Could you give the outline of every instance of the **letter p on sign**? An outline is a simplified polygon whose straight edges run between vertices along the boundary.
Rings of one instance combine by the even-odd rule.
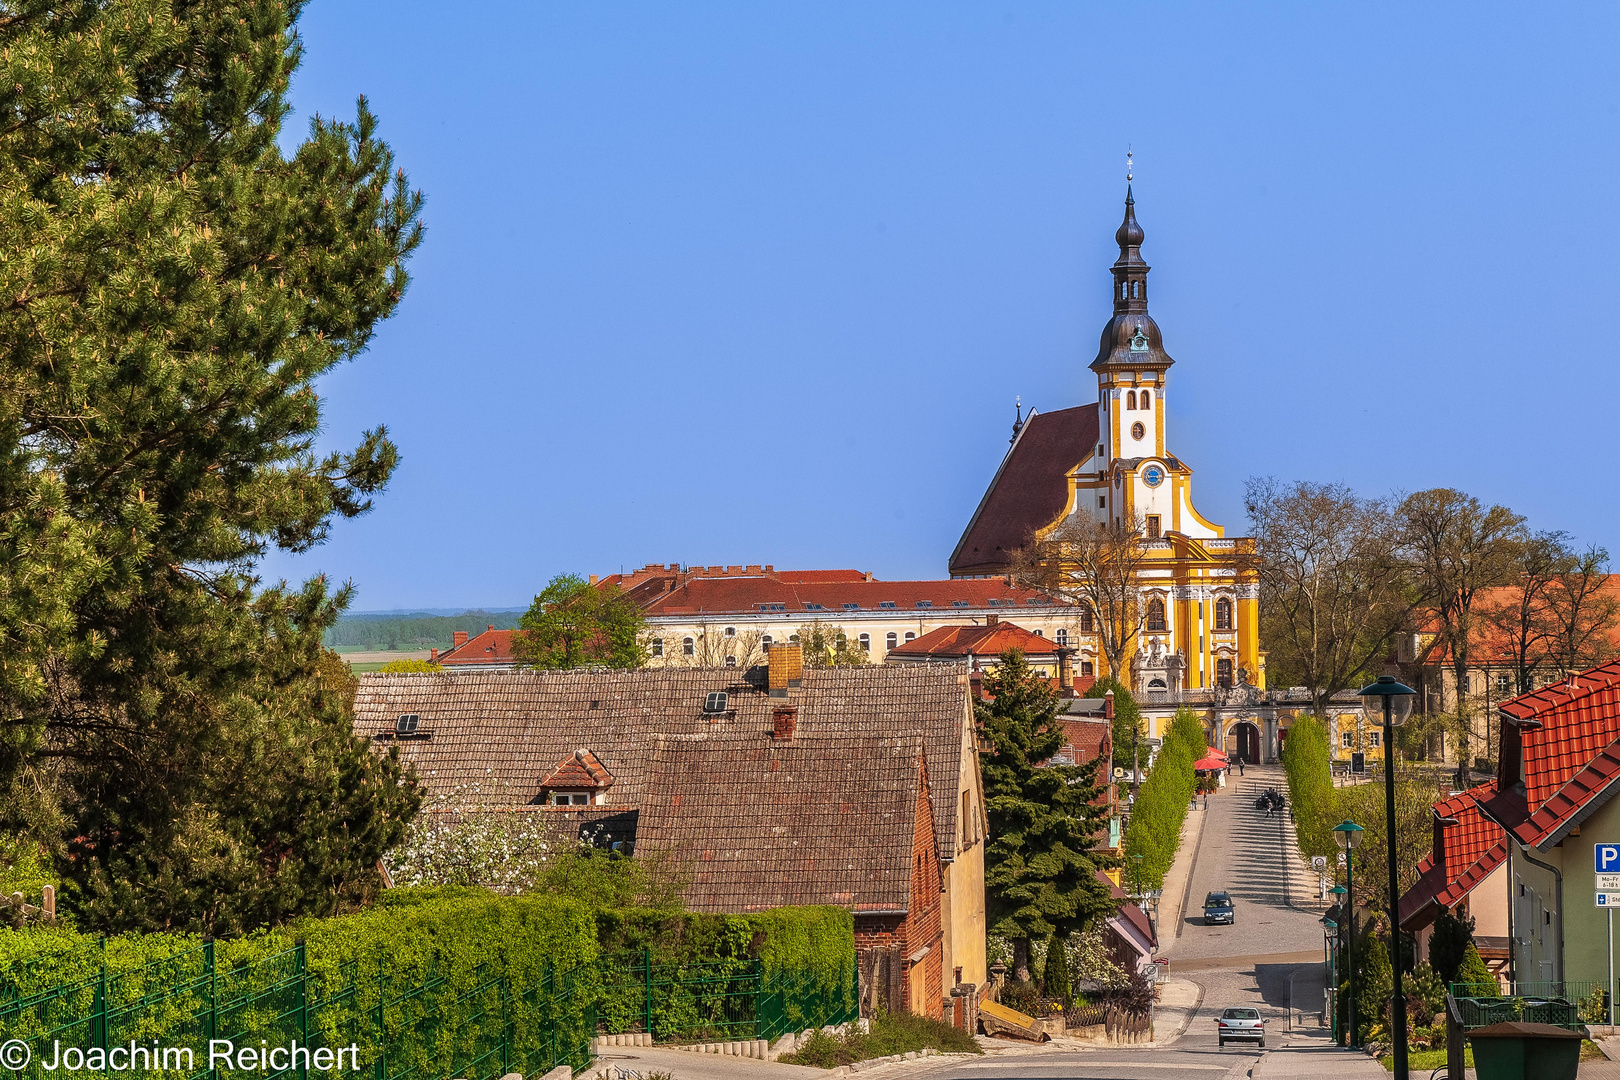
[[[1602,843],[1594,845],[1595,873],[1620,873],[1620,844],[1607,844]]]

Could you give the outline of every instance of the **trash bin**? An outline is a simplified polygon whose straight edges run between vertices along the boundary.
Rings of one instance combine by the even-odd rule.
[[[1583,1035],[1578,1031],[1546,1024],[1518,1022],[1504,1022],[1467,1032],[1473,1047],[1477,1080],[1576,1080]]]

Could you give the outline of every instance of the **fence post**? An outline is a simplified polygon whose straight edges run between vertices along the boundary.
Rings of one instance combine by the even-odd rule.
[[[501,1059],[503,1076],[511,1072],[511,1052],[514,1035],[512,1027],[513,1019],[510,997],[510,978],[504,973],[499,978],[499,986],[502,1010]]]
[[[217,1004],[217,991],[215,973],[215,945],[211,937],[204,941],[204,961],[207,984],[208,1002],[205,1024],[207,1038],[211,1049],[213,1040],[217,1037],[218,1027]],[[210,1065],[209,1074],[214,1080],[218,1080],[218,1070]]]
[[[308,1051],[309,1016],[308,1011],[308,978],[306,958],[306,942],[301,939],[295,942],[297,972],[299,977],[299,1025],[300,1045],[305,1048],[307,1059]],[[299,1080],[307,1080],[308,1065],[306,1060],[306,1064],[299,1066]]]
[[[387,1080],[386,1058],[385,1007],[386,979],[380,962],[377,977],[378,996],[375,1017],[378,1050],[374,1072],[375,1080]]]
[[[652,987],[652,969],[650,948],[645,948],[644,953],[645,981],[645,1029],[651,1043],[652,1040],[652,1018],[653,1010]]]
[[[108,984],[106,954],[106,939],[104,935],[100,940],[101,959],[97,985],[93,1007],[92,1036],[95,1046],[105,1050],[108,1044]]]

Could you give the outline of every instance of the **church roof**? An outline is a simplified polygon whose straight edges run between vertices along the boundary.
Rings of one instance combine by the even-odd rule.
[[[1010,568],[1012,553],[1026,545],[1036,531],[1054,523],[1067,508],[1069,496],[1068,473],[1092,456],[1099,439],[1098,406],[1092,404],[1046,413],[1033,412],[1023,426],[952,555],[948,566],[952,575],[1004,573]]]

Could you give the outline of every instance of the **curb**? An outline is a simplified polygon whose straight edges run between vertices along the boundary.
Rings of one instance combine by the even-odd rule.
[[[1191,884],[1195,876],[1197,858],[1201,844],[1201,837],[1208,811],[1200,812],[1193,835],[1188,838],[1191,842],[1192,852],[1182,893],[1181,901],[1176,914],[1176,926],[1174,938],[1179,939],[1186,925],[1186,911],[1190,896]]]
[[[828,1077],[842,1077],[873,1070],[889,1065],[907,1062],[925,1060],[938,1063],[979,1058],[984,1055],[963,1053],[944,1053],[932,1048],[926,1048],[920,1051],[912,1051],[901,1054],[869,1059],[838,1067],[823,1074]]]

